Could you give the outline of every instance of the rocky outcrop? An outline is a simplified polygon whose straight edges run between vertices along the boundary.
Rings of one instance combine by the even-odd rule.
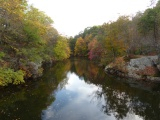
[[[105,67],[105,71],[110,74],[113,74],[124,77],[128,77],[137,79],[148,80],[156,82],[160,82],[160,77],[155,77],[156,75],[160,73],[159,68],[160,68],[158,62],[158,56],[145,56],[143,57],[132,59],[131,58],[129,62],[124,62],[123,60],[123,64],[120,64],[120,62],[118,66],[117,61],[116,64],[112,63]]]
[[[42,68],[42,62],[38,63],[32,62],[28,62],[27,67],[28,74],[27,72],[28,75],[29,73],[29,77],[34,78],[40,77],[42,74],[43,69]]]
[[[151,66],[155,67],[157,65],[158,61],[158,56],[146,56],[148,57],[144,57],[133,59],[131,59],[129,63],[128,62],[127,66],[128,71],[132,72],[130,71],[136,71],[143,70],[147,67],[153,67]]]

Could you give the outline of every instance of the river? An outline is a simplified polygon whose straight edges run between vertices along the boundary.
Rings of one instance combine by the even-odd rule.
[[[155,85],[147,83],[138,83],[137,81],[127,80],[115,77],[105,74],[103,69],[99,67],[95,64],[85,59],[74,58],[62,62],[58,62],[51,66],[46,66],[44,71],[44,75],[38,79],[29,81],[22,85],[16,86],[11,86],[4,88],[0,88],[0,120],[117,120],[121,119],[126,120],[160,120],[160,98],[159,85]]]

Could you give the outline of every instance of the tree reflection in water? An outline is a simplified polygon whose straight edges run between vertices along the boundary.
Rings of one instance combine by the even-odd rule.
[[[137,82],[126,80],[121,79],[111,76],[105,74],[102,68],[99,67],[94,63],[84,59],[70,59],[65,61],[57,63],[50,67],[46,67],[46,69],[42,78],[36,81],[27,82],[26,84],[18,87],[13,87],[9,88],[1,89],[0,94],[0,119],[6,120],[15,119],[32,120],[38,119],[42,119],[41,116],[42,111],[48,109],[46,108],[55,102],[56,98],[55,93],[65,88],[68,83],[67,74],[72,73],[76,74],[80,79],[85,81],[89,85],[93,85],[98,87],[98,89],[90,94],[90,96],[86,99],[90,99],[90,103],[96,103],[98,107],[101,111],[107,115],[114,115],[116,119],[130,119],[129,116],[134,115],[146,120],[160,120],[160,93],[152,90],[160,90],[153,86],[146,84],[137,84]]]
[[[98,86],[99,86],[99,89],[93,93],[91,101],[93,102],[95,98],[96,99],[100,101],[104,98],[105,102],[103,106],[101,106],[101,110],[108,115],[111,115],[112,112],[117,119],[122,119],[126,118],[129,113],[134,113],[134,114],[139,116],[146,120],[156,120],[160,119],[160,92],[156,91],[151,90],[156,86],[152,85],[153,86],[144,83],[134,83],[130,83],[130,81],[124,80],[126,81],[122,80],[122,81],[116,78],[109,76],[105,75],[103,71],[98,66],[94,65],[94,63],[86,61],[87,60],[81,60],[80,62],[77,60],[74,65],[75,65],[75,70],[74,72],[79,76],[83,77],[87,83],[93,83]],[[131,85],[133,84],[137,84],[137,88],[136,85]]]

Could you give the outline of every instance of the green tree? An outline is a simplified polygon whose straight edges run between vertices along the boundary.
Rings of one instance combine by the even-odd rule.
[[[55,61],[56,60],[62,60],[66,59],[70,57],[70,50],[68,42],[66,38],[62,37],[58,37],[58,40],[53,50],[54,52]]]
[[[71,55],[74,56],[74,50],[76,42],[77,39],[72,37],[69,38],[69,43],[71,51]]]
[[[139,27],[139,30],[143,35],[148,36],[146,35],[151,34],[153,37],[153,44],[156,49],[157,52],[158,48],[158,41],[159,37],[158,32],[159,32],[160,16],[160,11],[159,7],[154,7],[156,8],[150,8],[146,10],[140,20],[139,25],[138,23]]]
[[[70,55],[70,50],[66,38],[60,36],[57,31],[52,25],[53,24],[53,20],[43,12],[32,6],[29,6],[26,0],[0,0],[0,63],[1,71],[5,70],[0,76],[0,82],[2,83],[6,83],[5,86],[9,83],[13,83],[14,85],[14,81],[18,80],[20,80],[15,83],[21,83],[22,79],[24,80],[23,78],[33,77],[34,73],[41,73],[42,71],[41,67],[41,63],[45,61],[58,60],[67,59]],[[10,75],[9,82],[5,81],[8,80],[2,76],[8,76],[9,73]],[[25,74],[22,74],[18,71],[21,71]],[[13,77],[13,76],[17,76],[18,77]]]

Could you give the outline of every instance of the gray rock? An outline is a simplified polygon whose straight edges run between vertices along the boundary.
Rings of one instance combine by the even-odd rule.
[[[128,77],[132,78],[141,79],[142,77],[141,76],[136,74],[137,73],[131,72],[129,72],[128,75]]]
[[[128,65],[127,66],[127,70],[130,71],[135,71],[144,70],[145,68],[145,67],[149,66],[153,66],[157,64],[158,60],[158,56],[145,56],[147,57],[143,57],[135,59],[131,59]]]
[[[39,72],[40,67],[41,69],[42,63],[38,63],[30,62],[27,64],[31,73],[33,78],[35,78],[41,76],[41,74]]]
[[[160,64],[158,64],[158,57],[157,55],[155,56],[147,56],[139,58],[129,60],[131,61],[127,63],[126,66],[125,66],[128,73],[125,73],[127,74],[123,76],[125,76],[137,79],[143,79],[143,75],[141,75],[137,74],[138,71],[145,70],[146,67],[157,67],[160,72]],[[146,79],[154,82],[160,82],[160,77],[146,76]],[[105,68],[105,71],[110,70],[111,73],[112,66],[111,65],[107,65]]]

